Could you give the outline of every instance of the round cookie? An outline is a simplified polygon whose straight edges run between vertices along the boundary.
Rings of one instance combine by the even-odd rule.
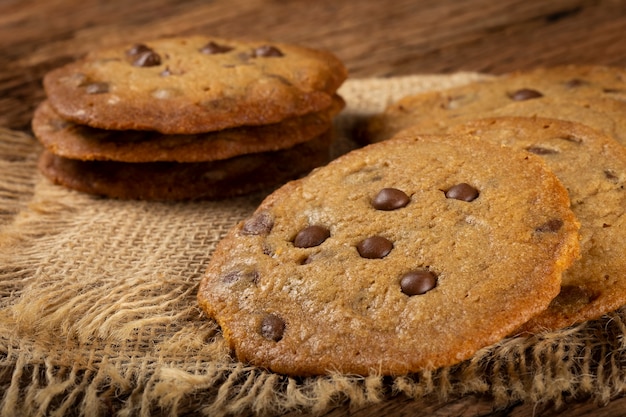
[[[93,51],[84,58],[49,72],[44,78],[44,87],[51,105],[62,118],[92,127],[115,130],[154,130],[168,134],[192,134],[246,125],[259,125],[275,123],[287,118],[320,111],[329,107],[336,90],[347,77],[347,72],[343,64],[331,53],[299,46],[280,43],[251,42],[196,36],[160,39],[149,42]]]
[[[328,162],[333,134],[329,131],[314,139],[283,150],[245,155],[224,160],[192,163],[162,162],[130,163],[111,161],[83,161],[64,158],[45,151],[41,154],[38,165],[41,172],[54,183],[85,193],[121,199],[154,200],[178,200],[219,199],[242,195],[263,189],[277,186],[307,173],[313,169]]]
[[[611,138],[582,124],[541,118],[504,117],[475,120],[451,129],[454,134],[473,134],[487,141],[529,151],[542,157],[548,166],[562,182],[569,192],[572,210],[581,223],[581,258],[563,273],[561,293],[553,300],[548,309],[526,323],[520,330],[534,332],[546,329],[552,330],[599,317],[626,304],[626,258],[623,253],[626,240],[626,192],[624,188],[626,181],[626,149]]]
[[[42,102],[35,111],[32,126],[35,135],[48,151],[60,157],[79,160],[107,160],[138,163],[163,161],[184,162],[201,162],[221,160],[247,154],[280,150],[311,140],[329,130],[334,116],[344,107],[344,101],[336,95],[332,107],[324,111],[287,119],[276,124],[253,127],[241,127],[214,132],[185,135],[165,135],[152,131],[121,131],[98,129],[64,120],[50,107],[47,101]]]
[[[463,136],[418,136],[409,134],[353,151],[300,179],[287,184],[268,196],[251,217],[234,227],[217,246],[199,288],[198,300],[207,315],[217,320],[238,359],[285,374],[310,375],[336,371],[361,374],[400,374],[454,364],[470,357],[478,349],[496,342],[547,307],[559,291],[562,271],[578,256],[578,223],[571,211],[566,190],[538,157]]]
[[[576,100],[582,106],[591,104],[599,107],[596,111],[601,112],[604,106],[618,107],[622,115],[626,108],[626,70],[615,67],[567,65],[516,72],[444,90],[427,92],[405,97],[387,107],[383,113],[372,116],[365,125],[360,127],[357,134],[362,142],[371,143],[387,139],[402,129],[417,125],[428,131],[435,131],[442,125],[453,123],[458,119],[466,120],[512,104],[518,108],[535,105],[536,102],[557,100],[558,104],[570,104]],[[614,100],[619,102],[615,105],[609,104]],[[544,117],[556,117],[553,113]],[[545,107],[545,103],[536,105]],[[622,137],[626,137],[626,133],[622,132]]]
[[[543,97],[535,99],[510,103],[501,107],[488,110],[484,109],[476,109],[472,111],[468,107],[463,113],[455,114],[434,112],[430,117],[423,116],[418,118],[390,116],[388,114],[374,116],[374,120],[386,120],[384,136],[379,136],[379,138],[387,137],[394,134],[398,131],[407,128],[417,129],[425,133],[444,133],[452,126],[458,125],[479,118],[510,116],[529,117],[542,117],[582,123],[616,139],[622,144],[626,145],[626,101],[590,96],[586,97],[569,99],[564,97]]]
[[[478,117],[495,117],[506,116],[539,117],[550,118],[580,123],[584,124],[618,141],[621,145],[626,145],[626,106],[626,101],[616,100],[610,98],[589,96],[569,99],[565,97],[547,97],[536,100],[513,103],[486,113],[469,115],[465,118],[451,121],[455,124]]]

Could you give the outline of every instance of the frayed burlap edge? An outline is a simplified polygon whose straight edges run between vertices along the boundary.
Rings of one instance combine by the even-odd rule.
[[[623,336],[626,331],[626,311],[622,310],[576,328],[525,339],[511,339],[481,351],[470,360],[457,366],[419,374],[392,378],[337,375],[299,380],[285,377],[240,364],[208,364],[201,373],[192,373],[166,363],[135,363],[132,370],[120,358],[106,357],[88,367],[72,366],[59,366],[47,358],[45,352],[29,350],[27,346],[1,346],[0,379],[4,393],[0,412],[4,415],[98,416],[105,415],[133,416],[172,415],[277,415],[295,411],[320,415],[336,407],[344,406],[352,410],[378,403],[393,395],[402,394],[424,404],[448,401],[466,395],[485,394],[493,399],[494,408],[503,408],[515,402],[522,401],[559,408],[572,399],[591,397],[601,406],[617,395],[623,394],[626,387],[626,351]]]
[[[251,212],[264,195],[257,195],[220,203],[138,203],[103,200],[54,187],[36,173],[35,165],[39,148],[29,135],[0,130],[0,208],[0,412],[1,416],[61,416],[236,415],[323,414],[338,407],[353,411],[401,394],[419,403],[444,402],[467,395],[487,395],[498,409],[521,400],[559,408],[572,398],[593,398],[599,405],[624,392],[626,381],[626,309],[621,309],[600,319],[572,328],[527,338],[508,339],[477,353],[472,359],[454,367],[399,377],[333,375],[303,379],[289,378],[232,361],[216,324],[205,318],[195,303],[195,289],[214,245],[235,222]],[[381,110],[386,104],[408,93],[463,83],[481,77],[476,74],[456,74],[448,76],[424,76],[348,81],[341,91],[349,106],[336,123],[341,139],[362,116]],[[356,145],[339,139],[334,153],[341,154]],[[162,218],[176,223],[166,228],[154,220]]]

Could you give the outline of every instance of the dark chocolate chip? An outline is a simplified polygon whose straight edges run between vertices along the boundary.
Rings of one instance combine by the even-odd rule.
[[[234,49],[233,47],[218,44],[212,41],[208,43],[200,49],[200,53],[201,52],[205,54],[219,54],[228,52]]]
[[[410,296],[423,294],[433,289],[437,283],[437,277],[433,272],[426,270],[418,270],[405,273],[400,280],[400,286],[403,293]]]
[[[377,209],[386,211],[398,209],[404,207],[409,203],[410,199],[404,192],[398,189],[394,188],[383,188],[374,198],[372,201],[372,206]]]
[[[556,232],[561,229],[564,223],[561,219],[552,219],[534,229],[538,232]]]
[[[273,46],[269,45],[265,45],[258,47],[253,51],[252,56],[255,57],[282,57],[283,53],[277,48]]]
[[[235,270],[237,271],[232,271],[222,275],[222,282],[228,284],[239,282],[246,282],[257,283],[259,279],[259,273],[255,270],[247,271]]]
[[[530,146],[526,148],[527,151],[538,155],[543,155],[558,154],[559,152],[555,150],[538,146]]]
[[[158,54],[153,51],[147,51],[137,55],[136,56],[132,63],[133,66],[142,67],[148,67],[157,66],[161,64],[161,58]]]
[[[253,216],[245,221],[240,232],[244,235],[257,235],[268,234],[271,230],[274,224],[273,217],[269,213],[265,212],[261,212],[253,214]]]
[[[152,49],[147,46],[144,44],[136,44],[126,51],[126,55],[129,57],[134,57],[143,53],[148,52],[152,52]]]
[[[445,192],[445,196],[448,198],[460,200],[470,202],[474,200],[479,196],[479,192],[477,189],[466,183],[461,183],[453,186]]]
[[[525,88],[516,91],[510,94],[509,95],[510,98],[515,101],[522,101],[530,99],[538,98],[543,97],[543,94],[538,91],[530,89]]]
[[[316,225],[312,225],[305,228],[300,231],[296,236],[293,243],[295,247],[301,248],[305,248],[314,247],[319,245],[325,241],[330,235],[330,230],[324,227]]]
[[[389,254],[393,248],[393,243],[387,239],[383,237],[379,236],[374,236],[365,239],[357,245],[357,249],[361,257],[369,259],[378,259],[383,258]]]
[[[260,330],[260,334],[265,338],[277,342],[281,340],[284,334],[285,329],[286,325],[282,318],[275,314],[268,314],[262,319]]]
[[[127,49],[126,54],[131,61],[132,65],[140,67],[145,67],[156,66],[161,64],[161,57],[149,47],[143,44],[136,44],[128,50]]]
[[[100,94],[109,92],[109,84],[105,82],[94,82],[85,85],[85,90],[87,94]]]

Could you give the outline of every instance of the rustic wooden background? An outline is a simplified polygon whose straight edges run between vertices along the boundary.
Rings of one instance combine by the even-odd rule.
[[[465,70],[499,73],[542,65],[574,63],[626,66],[626,0],[272,0],[0,0],[0,126],[28,131],[33,108],[43,97],[41,78],[46,71],[70,61],[96,47],[168,35],[202,33],[225,37],[254,38],[297,43],[331,50],[345,62],[352,77],[384,77],[420,73],[448,73]],[[578,398],[563,412],[535,410],[533,405],[521,404],[497,412],[492,410],[488,399],[471,397],[447,404],[433,404],[431,408],[418,410],[408,400],[400,398],[351,414],[355,416],[386,416],[417,415],[440,416],[579,416],[620,417],[626,415],[626,398],[619,398],[602,408]],[[328,416],[343,416],[347,410],[336,410]]]
[[[446,73],[464,70],[498,73],[540,65],[571,63],[590,63],[626,65],[626,0],[378,0],[218,0],[214,1],[200,0],[0,0],[0,125],[18,129],[27,128],[33,107],[43,96],[40,79],[46,71],[69,61],[93,48],[138,39],[177,34],[204,33],[227,37],[260,38],[298,43],[333,50],[347,65],[352,77],[391,76],[415,73]]]

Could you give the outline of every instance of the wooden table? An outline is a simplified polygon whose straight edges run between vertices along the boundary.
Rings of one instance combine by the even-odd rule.
[[[393,76],[418,73],[449,73],[463,70],[496,73],[542,65],[573,63],[605,64],[626,66],[626,0],[386,0],[343,1],[339,0],[190,0],[186,1],[170,0],[0,0],[0,126],[27,131],[34,106],[43,98],[41,79],[45,71],[70,61],[96,47],[166,35],[204,33],[225,37],[260,38],[298,43],[332,50],[346,63],[352,77]],[[520,404],[494,413],[488,399],[469,397],[445,404],[434,404],[426,409],[417,409],[409,399],[399,398],[352,413],[356,416],[428,415],[433,416],[530,416],[535,411],[532,404]],[[563,412],[545,411],[541,415],[620,417],[626,414],[626,398],[621,398],[600,409],[591,402],[574,402]],[[328,416],[345,415],[346,409],[331,411]]]

